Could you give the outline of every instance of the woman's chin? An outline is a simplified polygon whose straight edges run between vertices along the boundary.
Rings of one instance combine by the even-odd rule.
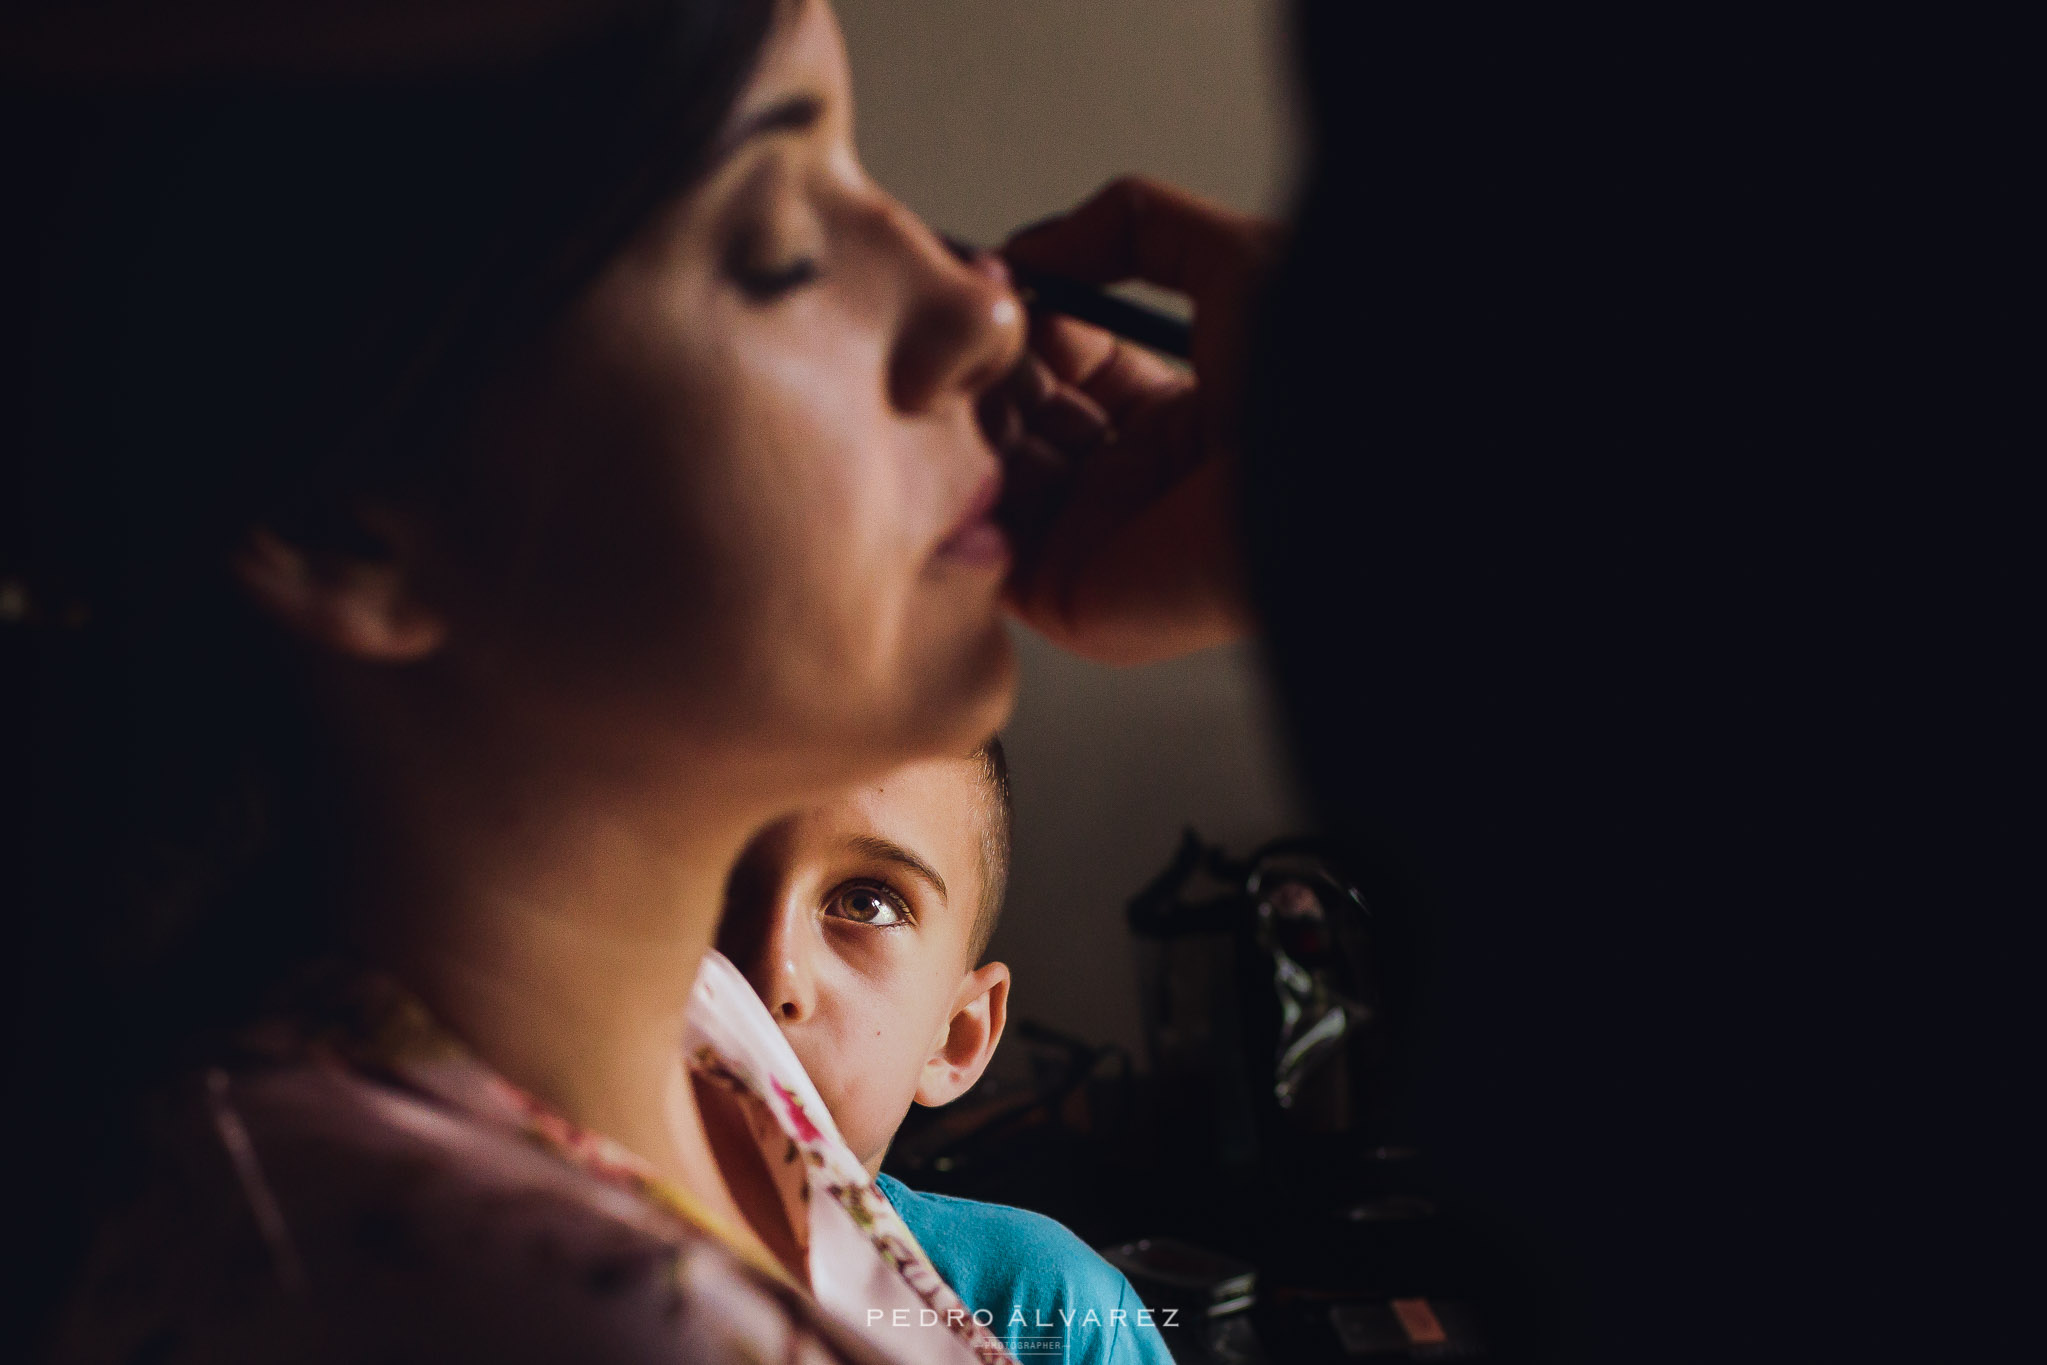
[[[906,734],[901,761],[968,754],[995,735],[1008,720],[1014,707],[1019,672],[1016,651],[1001,620],[993,619],[979,636],[956,647],[945,661],[929,660],[905,665],[906,686],[901,693],[899,713],[915,733]]]
[[[964,749],[969,752],[997,733],[1007,722],[1013,712],[1018,684],[1019,668],[1016,650],[1002,621],[999,617],[988,630],[971,671],[972,683],[962,691],[968,701],[963,709],[968,713]]]

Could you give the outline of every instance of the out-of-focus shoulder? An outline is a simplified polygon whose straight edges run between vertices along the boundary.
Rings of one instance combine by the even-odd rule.
[[[391,1359],[636,1362],[704,1358],[838,1362],[870,1359],[797,1291],[751,1268],[703,1231],[505,1131],[348,1068],[303,1061],[192,1076],[154,1127],[139,1188],[100,1228],[61,1321],[50,1359],[71,1365],[147,1358],[164,1362]]]

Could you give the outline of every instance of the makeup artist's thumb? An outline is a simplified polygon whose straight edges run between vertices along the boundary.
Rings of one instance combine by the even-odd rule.
[[[1113,181],[1070,212],[1022,228],[1003,245],[1001,254],[1017,263],[1097,285],[1138,278],[1197,298],[1216,292],[1237,293],[1245,289],[1270,258],[1276,243],[1277,230],[1268,222],[1229,210],[1176,187],[1142,177],[1126,177]]]

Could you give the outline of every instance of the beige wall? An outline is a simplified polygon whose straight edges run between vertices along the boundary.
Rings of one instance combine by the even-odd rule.
[[[861,147],[874,175],[938,227],[975,241],[996,242],[1012,227],[1068,206],[1114,174],[1142,170],[1243,209],[1273,210],[1284,201],[1291,147],[1277,6],[1272,0],[837,0],[854,74]],[[1228,649],[1152,668],[1114,672],[1082,663],[1019,634],[1024,676],[1018,710],[1007,732],[1017,803],[1016,857],[1009,907],[991,950],[1016,969],[1015,1010],[1090,1038],[1123,1043],[1142,1059],[1133,960],[1120,912],[1125,897],[1165,862],[1186,822],[1239,847],[1298,825],[1252,650]]]

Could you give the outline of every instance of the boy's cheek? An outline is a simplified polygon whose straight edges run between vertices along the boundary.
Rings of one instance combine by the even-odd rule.
[[[825,1040],[808,1026],[784,1026],[784,1034],[800,1064],[829,1107],[836,1109],[833,1083],[836,1069],[828,1051],[820,1045]]]
[[[828,1038],[806,1023],[793,1026],[785,1025],[783,1031],[789,1044],[813,1082],[818,1082],[831,1071],[830,1058],[823,1045]]]

